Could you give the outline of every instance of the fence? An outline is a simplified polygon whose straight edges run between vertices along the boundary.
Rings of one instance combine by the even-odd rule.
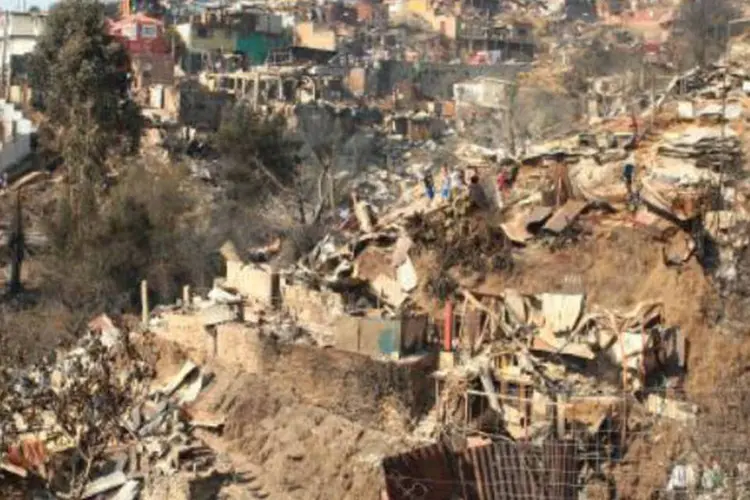
[[[508,420],[523,403],[504,398],[498,420],[488,419],[485,409],[470,414],[468,419],[443,419],[441,443],[387,458],[383,462],[387,496],[390,500],[423,499],[507,500],[694,499],[750,499],[750,387],[743,388],[712,390],[689,393],[672,389],[653,390],[646,394],[622,394],[606,396],[611,404],[596,404],[605,398],[597,394],[571,396],[546,405],[545,414],[535,410],[530,418],[528,434],[510,436]]]

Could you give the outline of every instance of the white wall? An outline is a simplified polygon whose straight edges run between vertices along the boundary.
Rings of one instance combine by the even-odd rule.
[[[4,50],[3,44],[5,43],[6,27],[6,21],[8,22],[7,29],[8,38],[5,63],[9,64],[12,55],[23,55],[32,52],[35,48],[37,39],[43,33],[45,21],[46,20],[44,16],[15,12],[8,15],[4,14],[0,14],[0,51]]]
[[[4,171],[23,160],[31,153],[31,134],[34,132],[35,128],[31,121],[25,118],[20,110],[16,109],[12,103],[8,103],[4,100],[0,100],[0,119],[3,128],[2,141],[0,145],[0,173]]]
[[[27,54],[33,52],[37,42],[35,38],[14,38],[8,41],[7,51],[5,60],[6,64],[10,64],[11,56],[18,56]],[[2,46],[2,38],[0,35],[0,54],[3,49]]]

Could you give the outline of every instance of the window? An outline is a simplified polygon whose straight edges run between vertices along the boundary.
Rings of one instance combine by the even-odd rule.
[[[129,24],[122,27],[122,34],[126,39],[131,40],[136,40],[137,38],[137,25],[133,24]]]
[[[158,33],[157,30],[157,26],[153,25],[141,25],[141,37],[145,39],[151,39],[156,38]]]

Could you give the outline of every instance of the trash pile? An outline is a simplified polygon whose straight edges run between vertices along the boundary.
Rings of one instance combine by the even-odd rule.
[[[152,475],[171,475],[181,471],[210,475],[215,472],[215,458],[213,452],[190,434],[193,428],[204,426],[219,430],[221,423],[192,421],[184,406],[195,400],[203,388],[210,382],[211,376],[189,361],[164,387],[152,389],[154,372],[150,365],[139,356],[130,339],[104,315],[89,324],[90,332],[78,341],[75,347],[47,363],[24,370],[3,369],[0,396],[0,442],[4,447],[0,460],[0,476],[19,481],[46,484],[49,491],[59,495],[77,495],[81,499],[98,498],[104,494],[116,494],[117,500],[138,499],[143,480]]]

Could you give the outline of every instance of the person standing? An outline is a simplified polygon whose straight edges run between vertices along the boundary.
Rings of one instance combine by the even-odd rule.
[[[505,203],[505,192],[507,188],[508,180],[507,171],[502,167],[497,177],[496,181],[496,185],[498,194],[498,204],[500,208],[503,208]]]
[[[628,196],[631,196],[633,191],[633,183],[635,175],[635,164],[631,162],[627,162],[624,164],[622,177],[625,184],[626,189]]]
[[[475,174],[471,176],[468,188],[470,202],[473,208],[478,208],[481,210],[486,210],[490,204],[489,203],[486,195],[479,181],[479,175]]]
[[[449,201],[451,193],[451,176],[446,165],[444,165],[441,169],[442,184],[441,191],[441,195],[444,201]]]
[[[625,148],[628,153],[623,166],[622,177],[629,198],[632,194],[633,190],[633,183],[635,179],[636,169],[636,162],[634,152],[634,147],[632,144],[628,144]]]
[[[459,195],[464,187],[464,183],[463,174],[460,169],[456,168],[451,174],[450,179],[450,184],[455,195],[454,197]]]
[[[435,191],[434,184],[434,180],[431,172],[428,168],[423,175],[423,182],[425,189],[425,193],[427,197],[430,202],[434,199]]]

